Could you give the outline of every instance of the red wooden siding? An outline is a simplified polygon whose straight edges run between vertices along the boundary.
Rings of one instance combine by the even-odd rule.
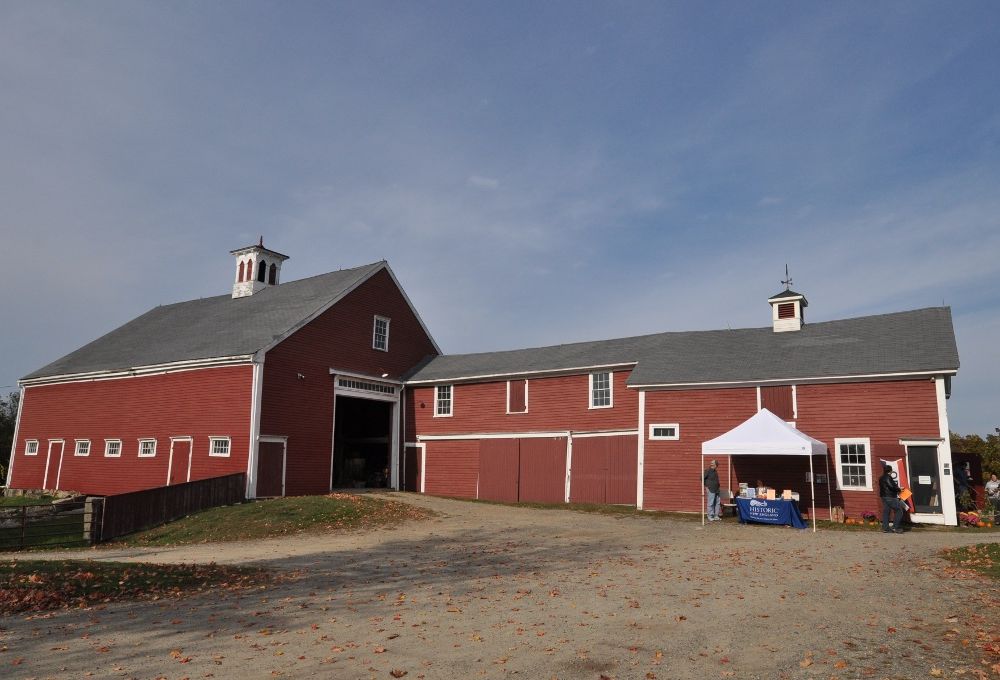
[[[479,442],[474,440],[429,441],[426,446],[425,492],[432,495],[477,498],[479,462]]]
[[[938,421],[935,385],[929,380],[900,381],[797,386],[797,426],[799,430],[828,444],[830,485],[816,484],[817,513],[825,518],[828,490],[833,504],[843,507],[849,516],[858,516],[865,511],[881,512],[877,491],[877,477],[881,472],[878,460],[904,457],[906,451],[897,441],[904,436],[938,438]],[[649,392],[646,398],[646,422],[679,422],[681,438],[677,441],[645,441],[644,508],[699,512],[701,500],[701,444],[740,424],[757,410],[753,388]],[[758,478],[778,490],[788,488],[800,493],[803,508],[809,506],[808,459],[793,457],[754,457],[733,455],[731,471],[726,456],[719,456],[719,474],[723,488],[736,490],[741,481],[754,486]],[[841,491],[837,490],[835,438],[868,438],[871,442],[869,474],[873,491]],[[824,474],[827,468],[821,456],[813,459],[815,473]],[[574,444],[574,469],[577,449]]]
[[[507,394],[506,381],[462,384],[453,385],[453,417],[434,417],[434,387],[418,386],[408,390],[412,410],[408,412],[408,422],[414,424],[415,432],[422,435],[576,430],[635,429],[638,421],[638,393],[624,386],[630,371],[617,371],[613,379],[613,408],[589,409],[589,374],[530,379],[528,388],[529,412],[525,414],[507,414]]]
[[[397,379],[425,357],[435,353],[433,345],[388,273],[383,270],[374,275],[339,302],[268,352],[265,356],[261,420],[261,435],[287,436],[286,495],[325,493],[330,489],[333,418],[333,379],[329,374],[330,367],[378,377],[387,372],[390,378]],[[376,315],[391,318],[388,352],[372,348],[373,323]]]
[[[482,499],[507,502],[515,502],[519,499],[518,490],[520,447],[517,439],[484,439],[479,442],[479,480],[478,497]]]
[[[801,385],[797,387],[798,417],[797,428],[827,444],[830,451],[831,492],[833,504],[843,507],[849,516],[857,517],[864,511],[882,512],[877,490],[877,479],[881,474],[880,458],[892,459],[905,457],[905,448],[898,443],[899,438],[905,436],[939,438],[935,382],[928,380],[913,380],[830,385]],[[871,440],[869,473],[873,492],[837,491],[834,438],[866,438]],[[826,501],[827,487],[817,485],[817,506]]]
[[[761,407],[767,409],[784,420],[791,421],[795,420],[793,404],[792,388],[790,385],[760,387],[761,399]]]
[[[524,438],[520,440],[520,475],[519,500],[524,502],[561,503],[565,502],[566,450],[566,438]]]
[[[44,475],[49,439],[63,439],[65,443],[59,489],[96,494],[112,494],[166,485],[167,481],[171,437],[193,437],[191,480],[246,471],[249,446],[252,370],[249,365],[197,370],[111,380],[79,382],[28,387],[25,392],[10,484],[11,488],[54,488],[59,463],[58,450],[54,450],[46,485]],[[209,457],[209,436],[231,436],[230,457]],[[138,438],[156,438],[156,457],[138,458]],[[121,457],[104,458],[105,438],[122,440]],[[74,456],[74,439],[90,439],[90,456]],[[39,455],[24,457],[24,441],[32,438],[39,441]],[[187,460],[182,469],[187,478]]]
[[[675,422],[679,424],[679,439],[675,441],[649,440],[648,433],[641,433],[647,437],[644,446],[644,462],[643,507],[647,509],[682,511],[699,511],[701,502],[702,482],[702,465],[701,446],[704,441],[711,439],[737,426],[756,412],[756,388],[735,388],[731,389],[649,392],[646,396],[646,422]],[[729,467],[725,458],[719,456],[719,475],[723,488],[728,488]]]
[[[570,501],[577,503],[636,504],[637,476],[637,456],[638,442],[636,436],[603,436],[573,439],[570,487]]]
[[[277,497],[282,495],[282,473],[284,453],[284,444],[279,442],[261,442],[259,446],[257,487],[256,492],[258,497]]]

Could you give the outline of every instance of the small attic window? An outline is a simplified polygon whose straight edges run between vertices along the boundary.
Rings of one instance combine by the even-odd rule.
[[[787,302],[778,304],[778,318],[783,319],[794,318],[795,314],[795,306],[793,302]]]
[[[276,285],[276,275],[277,271],[276,264],[272,263],[269,268],[268,283],[271,285]]]
[[[258,268],[258,273],[257,278],[258,282],[265,282],[267,269],[266,261],[260,260]]]

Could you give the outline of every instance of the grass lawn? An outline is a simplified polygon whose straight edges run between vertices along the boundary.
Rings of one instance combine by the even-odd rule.
[[[0,616],[68,607],[79,607],[125,600],[152,600],[211,589],[242,589],[268,583],[272,578],[266,569],[209,565],[169,565],[86,561],[82,560],[0,560]]]
[[[54,498],[53,496],[42,495],[40,496],[0,496],[0,507],[4,507],[30,505],[43,505],[51,503]]]
[[[995,579],[1000,579],[1000,543],[984,543],[958,548],[949,549],[942,551],[942,555],[959,567],[972,570]]]
[[[210,509],[165,525],[127,537],[116,545],[141,546],[175,545],[225,541],[249,540],[311,532],[345,531],[391,525],[410,519],[420,519],[430,516],[429,512],[404,503],[374,496],[337,493],[324,496],[309,496],[278,498]]]

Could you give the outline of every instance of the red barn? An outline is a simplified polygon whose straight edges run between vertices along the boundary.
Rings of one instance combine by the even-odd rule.
[[[21,380],[22,398],[8,483],[13,488],[68,489],[102,495],[246,471],[249,496],[322,493],[341,487],[386,486],[442,495],[513,501],[615,503],[651,509],[700,511],[701,444],[735,427],[764,407],[828,447],[829,472],[820,464],[815,479],[816,507],[843,506],[850,516],[879,509],[877,482],[881,460],[898,461],[914,489],[915,521],[956,524],[946,400],[959,363],[950,311],[947,307],[805,324],[806,297],[788,289],[770,298],[771,324],[763,328],[672,333],[482,354],[442,355],[385,261],[280,285],[280,268],[286,257],[259,245],[237,250],[233,294],[159,307]],[[735,450],[719,470],[724,486],[734,492],[743,481],[800,491],[803,507],[811,505],[808,461],[741,456]]]
[[[282,284],[279,273],[286,256],[259,245],[235,250],[236,273],[232,294],[160,306],[21,380],[21,403],[7,484],[12,488],[70,490],[91,494],[109,494],[173,484],[246,471],[249,496],[326,493],[333,487],[398,485],[402,376],[426,357],[440,352],[385,261]]]
[[[850,516],[880,509],[877,480],[883,459],[905,466],[914,494],[914,522],[956,524],[946,399],[959,364],[949,308],[935,308],[805,325],[806,297],[788,289],[770,298],[772,325],[764,328],[671,333],[512,351],[435,357],[408,377],[408,445],[422,461],[421,489],[427,493],[512,501],[529,500],[633,504],[648,509],[699,511],[701,502],[702,443],[722,435],[764,407],[829,447],[829,473],[816,474],[816,508],[843,507]],[[808,460],[741,456],[721,460],[720,477],[728,490],[761,479],[769,486],[799,490],[803,508],[811,504]]]

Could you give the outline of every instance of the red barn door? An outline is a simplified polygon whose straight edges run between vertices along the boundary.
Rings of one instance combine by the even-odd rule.
[[[553,503],[563,503],[565,500],[566,440],[563,436],[552,438],[525,438],[520,441],[519,489],[518,500],[528,502]]]
[[[622,504],[632,505],[636,504],[638,443],[635,435],[580,437],[573,440],[571,471],[570,500],[575,503]]]
[[[171,440],[171,450],[167,485],[174,485],[187,482],[190,468],[190,464],[192,445],[191,440],[186,439]]]
[[[507,502],[517,502],[519,495],[518,490],[520,447],[517,439],[484,439],[479,442],[479,499]]]
[[[256,497],[279,497],[284,495],[285,444],[283,442],[261,441],[258,446],[258,461]]]

